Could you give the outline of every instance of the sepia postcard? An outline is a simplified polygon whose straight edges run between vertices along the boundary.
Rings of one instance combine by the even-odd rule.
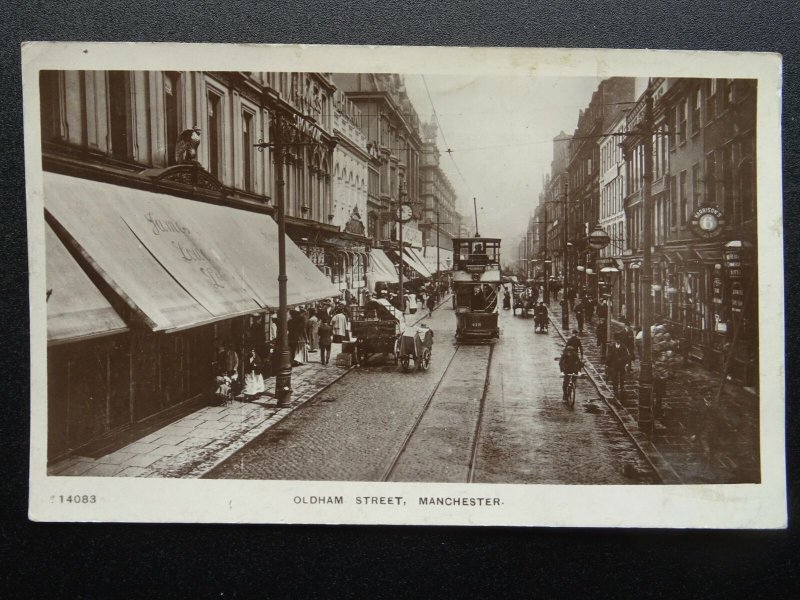
[[[573,527],[786,528],[781,147],[781,56],[691,51],[30,42],[22,47],[31,321],[30,518],[37,521],[475,525]]]

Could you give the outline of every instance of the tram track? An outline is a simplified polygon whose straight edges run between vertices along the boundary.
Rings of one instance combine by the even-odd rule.
[[[381,480],[385,482],[390,481],[396,472],[398,465],[418,433],[420,425],[428,412],[442,384],[450,373],[456,357],[463,348],[471,345],[458,343],[455,351],[450,358],[438,380],[423,404],[411,428],[393,457]],[[489,385],[489,377],[494,349],[494,344],[491,344],[488,357],[481,396],[478,404],[476,421],[469,448],[466,482],[471,484],[474,478],[483,419],[485,412],[485,406]]]

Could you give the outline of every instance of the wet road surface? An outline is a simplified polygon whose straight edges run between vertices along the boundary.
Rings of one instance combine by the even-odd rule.
[[[453,339],[455,318],[448,302],[426,321],[434,331],[433,359],[429,371],[404,373],[392,364],[380,364],[381,357],[372,358],[368,367],[356,369],[211,472],[208,477],[223,478],[381,481],[388,476],[393,481],[467,481],[471,456],[475,454],[474,482],[486,483],[575,484],[623,484],[655,482],[651,471],[601,400],[587,378],[579,379],[575,409],[570,409],[561,400],[561,380],[555,359],[562,347],[556,333],[534,334],[532,321],[501,310],[502,338],[493,346],[461,346],[457,348]],[[481,407],[487,371],[489,375],[485,404]]]

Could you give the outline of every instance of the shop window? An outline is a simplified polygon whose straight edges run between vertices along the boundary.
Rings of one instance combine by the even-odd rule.
[[[130,95],[130,73],[123,71],[108,71],[108,80],[109,126],[110,131],[111,153],[114,157],[126,159],[130,156],[131,150],[130,146],[132,134]]]

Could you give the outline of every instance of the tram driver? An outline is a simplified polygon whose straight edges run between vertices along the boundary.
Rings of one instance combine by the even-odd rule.
[[[470,310],[474,312],[480,311],[481,312],[485,310],[486,306],[486,299],[481,285],[473,285],[473,291],[472,295],[470,299]]]

